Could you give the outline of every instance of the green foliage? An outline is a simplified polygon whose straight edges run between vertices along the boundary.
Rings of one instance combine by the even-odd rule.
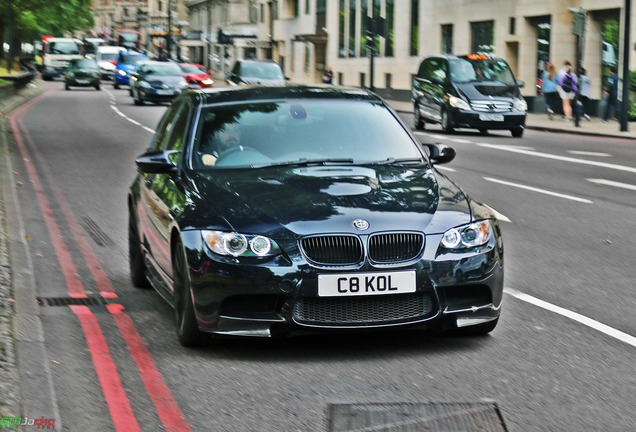
[[[635,99],[631,99],[633,100],[630,100],[629,107],[627,112],[629,120],[632,120],[630,121],[636,120],[636,101]]]
[[[630,71],[630,75],[629,86],[630,91],[636,91],[636,71]]]

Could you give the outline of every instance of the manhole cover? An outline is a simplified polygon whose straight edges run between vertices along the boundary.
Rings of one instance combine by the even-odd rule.
[[[502,416],[495,402],[480,402],[478,403],[380,403],[330,404],[328,411],[328,432],[421,432],[425,431],[444,432],[508,432]]]

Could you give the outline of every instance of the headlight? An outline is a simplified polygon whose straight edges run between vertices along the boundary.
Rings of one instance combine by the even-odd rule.
[[[127,72],[123,70],[118,70],[118,74],[124,76],[128,75],[127,74]]]
[[[205,85],[213,85],[213,80],[211,79],[204,79],[206,80],[202,80],[201,83]]]
[[[517,111],[523,111],[523,112],[527,111],[527,104],[525,100],[523,99],[518,99],[520,100],[516,100],[514,104],[514,109]]]
[[[263,257],[279,255],[281,251],[277,244],[272,240],[266,237],[258,235],[245,235],[240,233],[219,231],[203,230],[202,235],[203,239],[212,252],[224,256]]]
[[[441,243],[442,246],[448,249],[462,249],[480,246],[488,242],[492,235],[493,231],[491,224],[488,220],[485,220],[450,229],[445,232],[442,238]]]
[[[189,86],[187,82],[181,82],[179,85],[179,89],[183,90],[187,88],[189,87],[187,86]]]
[[[140,88],[141,87],[142,87],[146,89],[150,89],[153,87],[150,84],[145,81],[139,81]]]
[[[71,79],[74,78],[74,73],[72,72],[67,72],[66,76]]]
[[[466,110],[470,110],[470,107],[468,103],[461,99],[454,96],[450,96],[449,99],[449,104],[453,107],[460,109]]]

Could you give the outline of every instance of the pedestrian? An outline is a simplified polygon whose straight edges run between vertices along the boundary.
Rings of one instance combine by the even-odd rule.
[[[333,82],[333,71],[331,67],[329,65],[325,70],[323,76],[323,83],[328,84],[332,84]]]
[[[565,120],[569,122],[572,116],[572,101],[578,91],[577,82],[577,78],[571,65],[566,66],[565,73],[561,77],[559,81],[560,92]]]
[[[558,91],[558,76],[554,64],[548,61],[546,69],[542,74],[542,91],[544,95],[546,108],[547,110],[549,119],[552,120],[555,113],[555,110],[561,103]]]
[[[590,103],[592,98],[591,87],[591,82],[590,78],[586,74],[586,69],[580,66],[578,80],[579,91],[577,97],[577,99],[581,101],[582,104],[583,116],[586,120],[591,121],[589,113],[590,108]]]
[[[602,120],[603,123],[607,123],[610,115],[610,110],[614,110],[614,116],[619,117],[618,94],[618,83],[619,79],[616,73],[617,72],[615,67],[610,67],[610,75],[608,79],[607,86],[604,92],[606,96],[606,104]]]

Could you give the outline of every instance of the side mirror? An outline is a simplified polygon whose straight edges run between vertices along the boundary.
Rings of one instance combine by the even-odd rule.
[[[177,151],[163,151],[157,152],[146,153],[138,157],[135,162],[140,172],[150,174],[159,174],[176,172],[177,168],[176,164],[172,160],[170,156],[176,153],[180,153]]]
[[[519,88],[523,88],[525,84],[525,82],[521,80],[517,80],[517,85]]]
[[[438,143],[423,143],[424,146],[428,147],[429,151],[429,159],[432,164],[443,164],[447,163],[451,161],[455,158],[456,154],[455,150],[451,147],[444,144]]]

